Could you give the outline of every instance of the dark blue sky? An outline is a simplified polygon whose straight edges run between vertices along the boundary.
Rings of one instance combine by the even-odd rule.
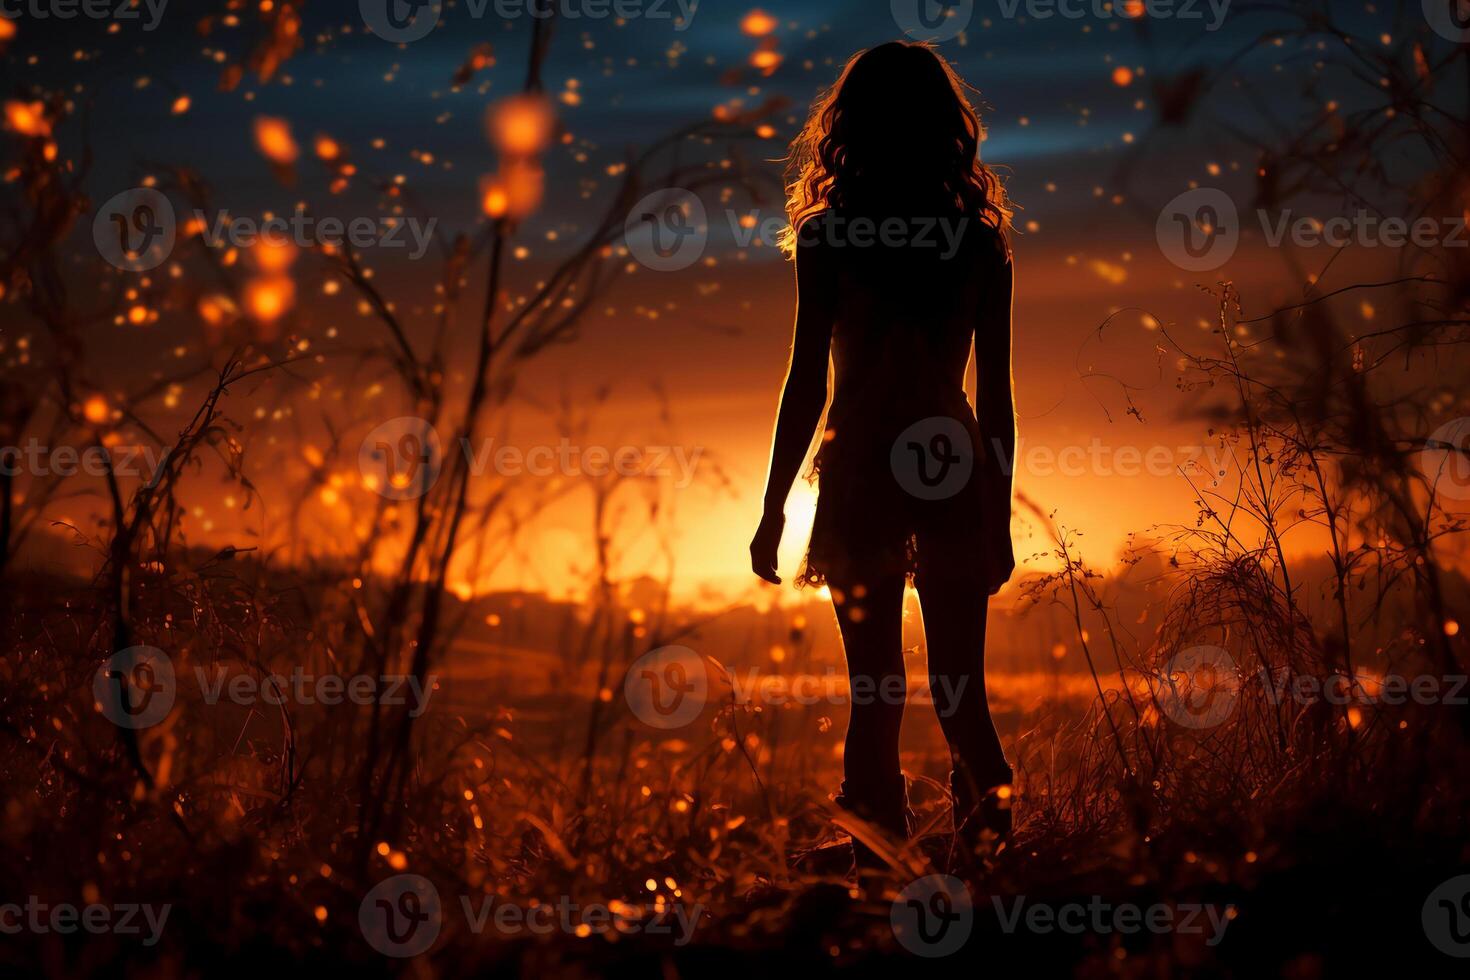
[[[495,165],[480,122],[485,105],[520,86],[530,19],[475,18],[466,2],[448,7],[430,37],[402,47],[367,34],[353,2],[307,3],[304,14],[306,45],[269,85],[248,78],[235,92],[219,92],[216,51],[239,59],[257,34],[248,12],[239,26],[200,36],[196,27],[211,5],[173,0],[156,31],[145,32],[137,20],[116,25],[89,20],[39,21],[23,12],[5,64],[10,83],[61,86],[92,103],[91,130],[99,154],[95,193],[99,200],[134,182],[136,162],[163,160],[195,166],[220,191],[222,204],[244,211],[290,204],[253,148],[249,120],[261,113],[289,118],[300,141],[324,131],[349,146],[366,173],[405,174],[416,193],[448,227],[472,219],[475,180]],[[941,48],[990,105],[987,159],[1018,168],[1013,192],[1036,222],[1096,207],[1095,186],[1113,193],[1128,134],[1141,138],[1155,117],[1152,84],[1196,65],[1219,65],[1267,24],[1239,2],[1216,32],[1205,29],[1216,15],[1200,0],[1197,20],[1045,17],[1005,16],[1012,3],[977,3],[967,31]],[[887,3],[846,0],[790,0],[764,5],[781,22],[774,35],[784,63],[769,79],[747,66],[756,42],[738,27],[751,6],[706,0],[683,31],[670,19],[560,21],[545,78],[554,95],[572,78],[580,82],[581,105],[558,107],[578,145],[551,153],[549,187],[564,190],[584,178],[606,188],[603,170],[627,152],[735,97],[753,105],[774,94],[791,100],[768,154],[778,157],[811,99],[853,51],[903,35]],[[1182,191],[1185,175],[1171,161],[1230,152],[1218,130],[1197,120],[1188,130],[1167,134],[1150,148],[1150,167],[1172,172],[1159,191]],[[1290,50],[1261,52],[1247,60],[1247,69],[1276,99],[1301,86],[1300,75],[1273,79]],[[491,41],[499,63],[454,94],[448,80],[474,43]],[[558,194],[539,220],[569,228],[588,211],[579,196]],[[1128,88],[1111,84],[1111,72],[1121,64],[1140,72]],[[194,107],[183,117],[169,113],[175,91],[189,93]],[[435,166],[426,167],[409,156],[415,149],[434,153]],[[1091,11],[1093,0],[1072,0],[1074,10]],[[1229,116],[1231,105],[1216,103],[1207,111]],[[70,126],[62,140],[79,138]]]

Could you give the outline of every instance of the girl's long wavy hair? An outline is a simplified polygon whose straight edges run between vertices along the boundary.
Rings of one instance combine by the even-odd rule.
[[[786,166],[788,226],[779,245],[788,256],[794,255],[802,223],[831,208],[880,215],[888,208],[935,208],[939,213],[911,212],[936,217],[951,213],[977,216],[995,231],[1008,251],[1012,211],[999,176],[979,158],[986,129],[965,94],[965,85],[946,61],[930,45],[893,41],[859,53],[849,60],[833,87],[814,103],[807,123],[792,143]]]

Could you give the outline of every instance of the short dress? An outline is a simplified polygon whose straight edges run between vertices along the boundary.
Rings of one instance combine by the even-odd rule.
[[[820,445],[808,478],[817,481],[817,506],[805,560],[797,576],[798,585],[857,584],[900,575],[913,580],[928,554],[944,551],[945,566],[966,565],[981,574],[989,524],[1011,516],[986,514],[981,475],[991,459],[963,387],[980,305],[986,290],[995,289],[1010,257],[1000,236],[977,218],[971,221],[956,254],[946,259],[914,249],[851,248],[835,260],[838,301],[831,341],[833,388]]]

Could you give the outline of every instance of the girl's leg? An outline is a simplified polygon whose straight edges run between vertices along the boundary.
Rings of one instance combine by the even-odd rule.
[[[899,762],[899,741],[906,691],[906,677],[902,654],[902,609],[905,580],[902,575],[889,575],[875,581],[828,577],[843,642],[851,685],[851,709],[844,750],[844,781],[838,804],[896,836],[907,836],[907,811],[905,785]]]
[[[980,808],[987,794],[996,787],[1010,783],[1012,775],[991,717],[987,696],[984,667],[987,596],[971,555],[949,555],[939,540],[920,544],[920,570],[916,579],[922,611],[927,650],[930,688],[939,719],[951,752],[952,764],[951,787],[955,797],[955,820],[957,829]]]

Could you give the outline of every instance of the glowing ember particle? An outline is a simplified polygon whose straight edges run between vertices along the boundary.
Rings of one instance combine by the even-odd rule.
[[[521,95],[504,100],[489,110],[489,129],[492,142],[503,153],[519,156],[529,156],[541,152],[550,142],[555,124],[555,116],[548,101],[543,97],[535,95]]]
[[[781,64],[783,60],[782,56],[779,52],[772,50],[762,50],[752,53],[750,62],[753,67],[768,75],[772,74]]]
[[[238,310],[233,301],[227,296],[220,294],[214,294],[200,299],[198,306],[198,311],[201,318],[211,327],[219,327],[232,320],[238,315]]]
[[[291,133],[289,124],[282,119],[262,116],[255,120],[254,131],[257,147],[266,158],[277,164],[286,165],[294,163],[299,155],[299,149]]]
[[[265,273],[276,274],[285,272],[296,260],[298,252],[296,245],[283,240],[272,238],[262,238],[252,249],[251,256],[257,268]]]
[[[498,219],[504,217],[508,211],[510,202],[508,194],[503,184],[491,178],[486,180],[482,189],[482,209],[485,215],[492,219]]]
[[[777,18],[758,8],[749,12],[741,21],[741,29],[743,33],[755,37],[764,37],[775,31],[778,26]]]
[[[1459,623],[1453,619],[1447,619],[1444,624],[1443,631],[1446,636],[1451,637],[1458,635],[1460,628]]]
[[[290,309],[294,302],[295,286],[290,279],[280,276],[252,279],[245,288],[244,296],[246,307],[251,316],[263,323],[270,323],[278,319]]]
[[[6,128],[25,136],[50,136],[52,126],[45,116],[44,105],[41,101],[28,102],[17,100],[10,100],[5,103],[5,114]]]
[[[99,425],[105,423],[110,416],[110,409],[105,399],[97,394],[87,399],[83,406],[83,415],[88,422]]]
[[[1112,80],[1115,85],[1119,87],[1126,87],[1132,84],[1134,80],[1134,73],[1132,69],[1126,66],[1119,66],[1112,72]]]
[[[341,150],[339,144],[331,137],[323,135],[318,137],[315,144],[315,151],[318,157],[325,161],[334,161],[340,156]]]

